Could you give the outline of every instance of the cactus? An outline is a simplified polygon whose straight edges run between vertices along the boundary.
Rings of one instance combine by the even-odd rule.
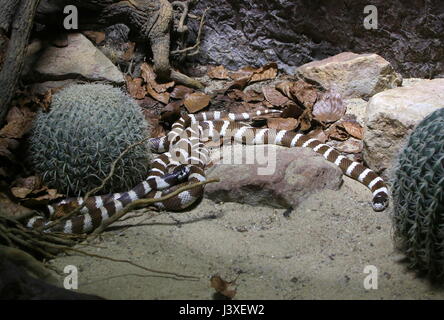
[[[399,155],[392,180],[392,191],[394,207],[392,219],[394,230],[395,243],[407,256],[411,267],[422,273],[427,275],[431,280],[444,281],[444,108],[432,113],[419,123],[410,136],[406,145]]]
[[[149,128],[137,103],[119,89],[108,85],[96,84],[70,85],[54,95],[49,113],[39,112],[34,122],[29,140],[28,159],[31,168],[37,173],[41,175],[45,184],[67,195],[76,196],[83,194],[100,185],[102,181],[110,172],[112,163],[128,146],[141,140],[149,134]],[[151,155],[147,144],[140,144],[129,151],[117,162],[114,174],[99,193],[106,193],[126,191],[147,177]]]

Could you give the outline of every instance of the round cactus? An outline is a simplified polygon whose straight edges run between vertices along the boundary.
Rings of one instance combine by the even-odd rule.
[[[67,195],[76,196],[83,194],[100,185],[111,170],[111,165],[128,146],[141,140],[149,134],[149,128],[137,103],[119,89],[108,85],[96,84],[71,85],[54,95],[49,113],[39,112],[34,122],[29,141],[28,158],[31,168],[37,173],[41,175],[45,184]],[[147,144],[140,144],[126,153],[116,165],[114,174],[100,193],[118,192],[128,190],[147,177],[151,155]]]
[[[392,182],[392,192],[394,207],[392,220],[394,228],[395,242],[400,249],[404,251],[410,262],[411,267],[427,275],[432,279],[440,281],[444,280],[444,109],[439,109],[429,115],[419,123],[410,136],[406,145],[399,155]]]

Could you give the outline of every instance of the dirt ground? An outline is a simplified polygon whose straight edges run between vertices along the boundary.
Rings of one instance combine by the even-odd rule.
[[[209,286],[211,275],[218,274],[227,281],[237,278],[237,293],[234,299],[444,299],[444,290],[433,288],[427,280],[419,278],[402,263],[403,256],[394,250],[390,218],[390,209],[379,213],[372,211],[370,204],[371,194],[366,188],[354,180],[344,177],[344,182],[339,191],[325,190],[313,195],[288,215],[287,210],[252,206],[235,203],[215,203],[206,199],[191,211],[171,214],[167,213],[148,219],[146,214],[120,222],[120,227],[106,232],[94,247],[81,247],[89,252],[121,259],[128,259],[138,264],[154,269],[196,276],[199,280],[185,280],[144,271],[129,264],[76,255],[59,257],[51,263],[62,270],[67,265],[75,265],[79,271],[79,291],[98,295],[110,299],[213,299],[215,290]],[[376,266],[378,274],[378,289],[364,289],[364,279],[369,275],[363,272],[367,265]]]

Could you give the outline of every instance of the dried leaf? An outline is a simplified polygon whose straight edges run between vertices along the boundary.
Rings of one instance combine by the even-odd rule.
[[[131,97],[135,99],[142,99],[146,96],[147,92],[146,87],[142,84],[144,79],[140,78],[136,78],[132,79],[131,77],[127,75],[126,78],[128,91]]]
[[[121,57],[122,60],[127,61],[131,61],[134,57],[135,46],[135,42],[128,42],[124,45],[126,45],[126,48],[122,56]]]
[[[245,100],[245,96],[246,96],[244,92],[240,90],[236,89],[234,89],[230,91],[229,90],[228,94],[227,94],[230,99],[239,101],[244,100]]]
[[[313,115],[318,121],[325,122],[334,122],[340,119],[345,113],[346,107],[339,93],[337,93],[333,90],[329,90],[323,94],[319,100],[317,101],[313,107]]]
[[[206,107],[209,103],[211,98],[210,97],[210,96],[204,93],[200,92],[194,92],[194,93],[187,95],[185,99],[184,100],[184,104],[189,113],[194,113],[201,110]]]
[[[188,87],[181,85],[177,85],[170,94],[170,97],[176,99],[183,99],[189,94],[193,93],[194,91],[194,90]]]
[[[30,111],[28,107],[12,107],[8,113],[7,118],[7,123],[0,131],[0,138],[10,138],[17,139],[22,138],[24,134],[28,132],[32,126],[32,122],[35,115],[35,113]]]
[[[181,114],[180,111],[180,107],[184,104],[183,100],[177,100],[179,101],[175,101],[171,102],[163,108],[161,112],[160,121],[168,124],[171,125],[180,118]]]
[[[309,138],[312,138],[320,141],[323,143],[324,143],[328,140],[328,136],[327,136],[322,128],[318,128],[312,131],[305,135]]]
[[[236,289],[231,286],[236,282],[234,281],[230,282],[223,280],[219,275],[215,275],[211,277],[210,281],[211,287],[215,289],[216,291],[217,292],[223,295],[228,298],[233,299],[236,294]]]
[[[335,124],[336,125],[333,125],[324,132],[326,133],[329,138],[342,141],[346,140],[349,138],[349,134],[346,132],[344,128],[340,126]]]
[[[280,130],[285,130],[290,131],[296,129],[298,125],[298,120],[293,118],[269,118],[268,117],[267,122],[268,127],[273,129]]]
[[[140,68],[141,70],[141,75],[147,85],[147,89],[148,91],[150,86],[154,91],[158,93],[162,93],[166,92],[167,89],[173,87],[176,83],[173,81],[165,83],[159,84],[156,80],[157,75],[156,75],[152,66],[146,63],[143,63]]]
[[[147,92],[150,96],[159,101],[165,104],[168,104],[170,95],[168,92],[160,93],[156,92],[150,85],[151,84],[147,84],[146,87]]]
[[[251,78],[250,82],[252,83],[267,80],[274,79],[277,75],[277,64],[273,62],[262,67],[255,71]]]
[[[358,139],[363,140],[363,127],[356,121],[349,120],[347,121],[341,121],[341,123],[340,123],[349,134],[354,137]]]
[[[262,91],[266,100],[271,104],[276,107],[280,107],[289,102],[290,100],[279,92],[279,91],[272,87],[264,87],[263,86]]]
[[[251,78],[252,73],[243,73],[243,76],[242,76],[238,78],[233,82],[231,82],[226,90],[227,91],[232,89],[236,89],[243,90],[248,84]]]
[[[304,112],[304,109],[294,102],[292,101],[290,101],[283,106],[283,107],[281,116],[285,118],[291,117],[294,118],[298,119]]]
[[[303,113],[299,118],[300,125],[300,129],[301,131],[305,131],[311,128],[311,122],[312,118],[311,113],[309,109],[306,109]]]
[[[249,102],[262,102],[265,98],[262,92],[258,92],[254,90],[251,89],[244,92],[244,101]]]
[[[33,212],[33,210],[20,205],[14,202],[8,198],[5,194],[1,193],[0,194],[0,209],[1,213],[0,213],[12,218],[22,216],[29,213]]]
[[[208,72],[207,73],[210,78],[215,79],[224,80],[229,79],[228,72],[225,68],[224,66],[220,65],[221,66],[214,67],[210,67]]]
[[[32,191],[31,189],[23,187],[12,187],[11,189],[11,193],[17,198],[22,199],[26,198],[26,196],[30,194]]]

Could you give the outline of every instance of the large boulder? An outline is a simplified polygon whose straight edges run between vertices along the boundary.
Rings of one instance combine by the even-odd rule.
[[[68,46],[60,48],[54,46],[50,46],[46,48],[36,63],[34,69],[41,81],[61,80],[78,78],[83,80],[96,81],[104,81],[116,84],[124,84],[124,78],[120,70],[81,33],[68,34]]]
[[[221,182],[209,184],[205,187],[205,196],[215,201],[232,202],[237,202],[255,205],[263,205],[280,208],[295,207],[312,193],[327,188],[335,190],[340,187],[342,180],[342,172],[337,166],[327,161],[320,155],[308,148],[287,148],[273,145],[263,146],[249,146],[236,145],[225,147],[223,152],[224,160],[214,166],[207,171],[208,176],[220,177]]]
[[[364,147],[364,159],[371,168],[381,173],[386,177],[390,176],[390,170],[386,170],[393,167],[394,160],[406,138],[417,124],[430,113],[440,108],[444,108],[444,79],[435,79],[433,80],[426,80],[416,81],[408,86],[388,90],[375,95],[371,98],[367,107],[365,122]]]
[[[344,98],[368,98],[373,95],[384,90],[393,88],[401,85],[402,79],[400,75],[396,73],[389,62],[377,54],[357,54],[350,52],[346,52],[321,60],[311,62],[300,66],[297,70],[297,75],[308,81],[313,81],[318,83],[327,89],[334,88]]]
[[[444,38],[444,7],[441,0],[420,1],[352,0],[269,0],[265,1],[251,0],[200,0],[193,9],[192,13],[199,15],[207,8],[203,36],[200,46],[200,54],[194,57],[202,63],[220,64],[233,69],[248,65],[260,66],[270,61],[278,62],[279,68],[292,75],[296,67],[308,62],[325,58],[346,51],[352,51],[358,53],[375,52],[391,62],[395,69],[405,77],[444,77],[444,52],[442,45]],[[378,9],[378,28],[373,30],[367,30],[363,23],[367,15],[363,9],[370,4]],[[189,19],[190,33],[190,45],[194,44],[200,21],[196,19]]]

